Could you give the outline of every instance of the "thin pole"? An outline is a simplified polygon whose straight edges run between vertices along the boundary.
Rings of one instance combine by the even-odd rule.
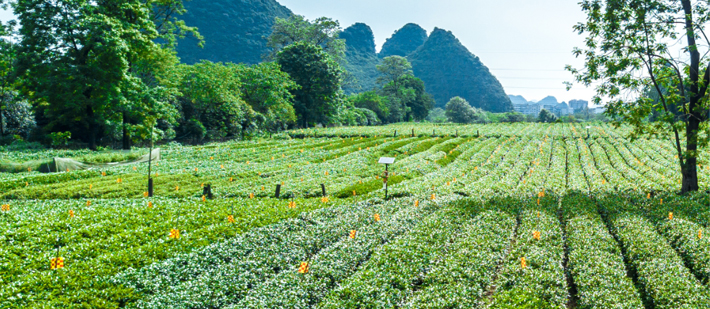
[[[148,177],[148,192],[149,197],[153,197],[153,188],[151,170],[152,164],[152,160],[153,140],[153,134],[154,126],[151,127],[150,142],[149,160]]]
[[[387,200],[388,196],[388,180],[389,176],[388,171],[388,164],[384,164],[386,165],[386,169],[385,188],[385,200]]]

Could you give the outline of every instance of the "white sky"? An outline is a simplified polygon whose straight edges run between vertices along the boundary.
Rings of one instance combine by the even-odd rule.
[[[436,27],[451,31],[473,54],[477,55],[501,82],[507,94],[522,95],[529,100],[539,100],[551,94],[561,101],[576,99],[591,100],[594,90],[575,84],[571,91],[566,91],[563,81],[572,81],[572,75],[563,70],[566,63],[581,68],[584,62],[571,54],[573,46],[583,46],[583,38],[575,33],[572,27],[586,18],[576,1],[568,0],[276,0],[298,14],[303,15],[310,19],[325,16],[339,20],[343,29],[357,22],[364,22],[373,29],[378,50],[384,42],[396,30],[410,22],[417,23],[430,32]],[[8,12],[0,12],[0,20],[9,20],[13,16]]]

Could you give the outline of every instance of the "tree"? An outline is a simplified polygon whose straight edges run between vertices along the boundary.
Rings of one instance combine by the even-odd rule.
[[[351,95],[349,98],[354,107],[360,108],[367,109],[375,113],[375,114],[380,121],[387,119],[389,116],[389,110],[387,98],[382,96],[378,95],[376,91],[369,91],[359,94]]]
[[[300,15],[292,15],[288,19],[276,18],[272,33],[268,38],[267,46],[273,50],[266,58],[269,59],[274,59],[279,52],[289,45],[299,42],[304,42],[320,47],[335,60],[339,61],[343,58],[346,46],[344,40],[338,38],[341,31],[339,22],[326,17],[320,17],[312,22]]]
[[[541,109],[541,110],[538,116],[538,120],[539,122],[548,123],[553,123],[557,121],[558,117],[546,109]]]
[[[413,90],[414,96],[410,99],[405,101],[405,105],[407,106],[407,113],[405,117],[407,121],[417,120],[418,121],[424,120],[434,105],[434,101],[430,95],[426,91],[424,83],[422,80],[412,75],[406,74],[400,77],[397,84],[404,88]]]
[[[428,115],[426,119],[430,122],[435,123],[443,123],[447,121],[446,113],[443,109],[439,108],[435,108],[431,110],[430,110]]]
[[[239,65],[235,66],[236,73],[241,83],[240,89],[241,93],[241,97],[254,111],[262,116],[263,122],[258,125],[268,131],[273,132],[286,129],[288,125],[294,123],[297,119],[293,105],[293,96],[291,92],[299,87],[290,77],[287,73],[281,71],[279,65],[273,62],[269,62],[251,66]]]
[[[476,111],[465,99],[458,97],[454,97],[445,105],[446,116],[451,122],[458,123],[472,123],[476,118]]]
[[[152,13],[150,19],[152,20],[161,42],[169,49],[174,50],[177,44],[177,40],[185,37],[190,34],[198,41],[198,45],[202,47],[204,43],[204,39],[199,32],[197,28],[186,25],[184,21],[178,17],[186,12],[183,0],[144,0],[148,11]]]
[[[411,114],[411,109],[407,106],[407,102],[414,100],[416,95],[414,90],[402,87],[400,80],[402,77],[413,74],[411,69],[411,65],[406,58],[399,56],[390,56],[383,59],[381,65],[377,65],[377,69],[382,75],[377,79],[377,83],[382,86],[382,94],[388,98],[389,117],[382,120],[390,123],[394,123],[406,120],[407,114]]]
[[[161,93],[163,103],[174,93],[173,89],[167,89],[157,82],[158,74],[165,73],[165,70],[177,66],[179,62],[173,52],[176,47],[178,38],[184,38],[188,33],[198,40],[198,45],[202,46],[204,40],[195,27],[189,27],[178,17],[186,12],[183,0],[142,0],[145,8],[149,13],[149,26],[154,27],[157,37],[156,42],[161,43],[148,46],[150,51],[136,55],[129,60],[129,74],[138,79],[127,86],[130,97],[122,101],[121,107],[122,111],[121,115],[122,143],[123,149],[130,149],[133,134],[129,131],[138,131],[138,135],[143,137],[153,133],[153,125],[158,117],[152,117],[153,121],[147,121],[146,116],[161,114],[166,121],[175,124],[176,118],[167,116],[175,114],[168,104],[162,104],[151,96],[144,96],[148,93]],[[139,20],[136,15],[130,15],[126,18],[129,23],[135,23]]]
[[[412,75],[412,66],[406,58],[399,56],[391,56],[383,58],[383,59],[380,65],[377,65],[377,70],[383,75],[378,78],[378,84],[385,85],[391,82],[395,84],[395,88],[399,88],[397,82],[402,76],[408,75]]]
[[[14,76],[14,63],[16,56],[16,46],[10,41],[3,38],[12,34],[14,22],[4,23],[0,22],[0,137],[5,136],[5,127],[4,120],[1,116],[6,107],[9,102],[10,94],[12,87]],[[0,0],[0,9],[8,9],[8,3],[4,0]]]
[[[57,1],[39,0],[18,0],[14,12],[19,16],[21,40],[18,51],[18,74],[29,77],[24,79],[25,93],[37,101],[46,102],[38,106],[40,111],[49,121],[47,128],[52,131],[72,131],[72,135],[86,141],[94,150],[99,139],[103,137],[112,124],[121,122],[122,114],[115,111],[134,109],[147,112],[140,117],[145,127],[163,116],[157,113],[156,103],[167,106],[164,96],[166,92],[164,88],[151,86],[134,71],[138,68],[131,65],[140,61],[159,62],[160,50],[155,42],[159,37],[145,2],[138,0],[61,0]]]
[[[178,136],[200,141],[204,136],[210,139],[217,139],[236,136],[248,128],[255,119],[255,115],[253,111],[240,97],[241,82],[233,70],[228,66],[218,63],[213,63],[206,60],[194,65],[181,65],[180,90],[182,94],[179,98],[182,115]]]
[[[378,79],[378,84],[382,85],[382,95],[389,97],[390,105],[390,116],[388,122],[393,122],[417,120],[422,120],[427,117],[429,111],[434,105],[433,99],[426,93],[424,83],[418,78],[413,76],[411,65],[406,58],[398,56],[390,56],[383,59],[382,64],[377,66],[377,68],[381,75]]]
[[[289,74],[299,87],[291,92],[294,96],[294,107],[302,127],[307,127],[316,123],[326,123],[330,116],[335,115],[338,109],[338,98],[340,87],[342,71],[338,63],[319,46],[304,42],[297,42],[283,49],[277,56],[277,62],[283,71]]]
[[[5,104],[3,109],[0,113],[0,117],[3,121],[0,122],[1,125],[6,127],[1,129],[4,133],[21,136],[25,139],[29,137],[31,132],[36,126],[34,116],[31,105],[26,101],[16,97],[16,93],[12,92],[6,92],[2,96],[5,98],[0,98]]]
[[[9,99],[16,96],[9,96],[13,89],[14,61],[16,56],[15,51],[15,45],[10,42],[10,41],[0,38],[0,116],[10,102]],[[5,126],[3,117],[0,117],[0,137],[4,136],[5,132],[4,128]]]
[[[634,138],[644,135],[672,135],[683,180],[681,189],[683,193],[698,190],[697,163],[698,149],[708,144],[708,134],[701,134],[701,130],[708,128],[708,87],[710,83],[710,68],[707,50],[710,42],[704,32],[710,19],[710,3],[704,1],[678,0],[649,0],[643,1],[621,0],[584,0],[580,4],[587,17],[587,21],[574,27],[581,34],[586,34],[586,50],[575,48],[575,56],[585,56],[585,68],[581,70],[567,67],[575,76],[576,80],[587,86],[597,82],[595,103],[599,104],[603,98],[608,101],[606,115],[612,118],[615,125],[630,124],[635,128],[630,136]],[[655,89],[658,100],[643,95],[643,91],[649,87]],[[653,113],[660,114],[655,122],[645,121]],[[673,114],[673,106],[678,106],[679,114]],[[697,39],[705,40],[705,44],[698,44]]]
[[[507,112],[509,113],[505,113],[504,118],[502,121],[511,123],[524,122],[525,120],[525,115],[521,113],[517,112]]]

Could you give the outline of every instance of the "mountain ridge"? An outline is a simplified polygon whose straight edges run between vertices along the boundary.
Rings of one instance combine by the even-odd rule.
[[[499,81],[494,77],[486,66],[462,44],[451,32],[436,27],[429,36],[428,40],[413,53],[408,56],[413,67],[414,75],[422,79],[425,83],[427,90],[435,100],[437,107],[442,107],[452,98],[458,96],[467,100],[472,106],[493,112],[506,112],[514,110],[512,104]]]
[[[267,38],[271,33],[275,17],[286,18],[292,15],[292,11],[274,0],[193,0],[184,2],[187,12],[181,17],[188,26],[197,27],[200,33],[204,38],[204,48],[200,48],[196,39],[190,36],[178,41],[177,53],[183,63],[193,64],[202,60],[208,60],[214,62],[228,62],[252,64],[261,63],[263,55],[267,54],[270,50],[267,46]]]

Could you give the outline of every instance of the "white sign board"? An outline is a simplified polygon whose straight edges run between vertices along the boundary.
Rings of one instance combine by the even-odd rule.
[[[393,164],[395,162],[395,158],[383,157],[381,157],[378,162],[380,164]]]

